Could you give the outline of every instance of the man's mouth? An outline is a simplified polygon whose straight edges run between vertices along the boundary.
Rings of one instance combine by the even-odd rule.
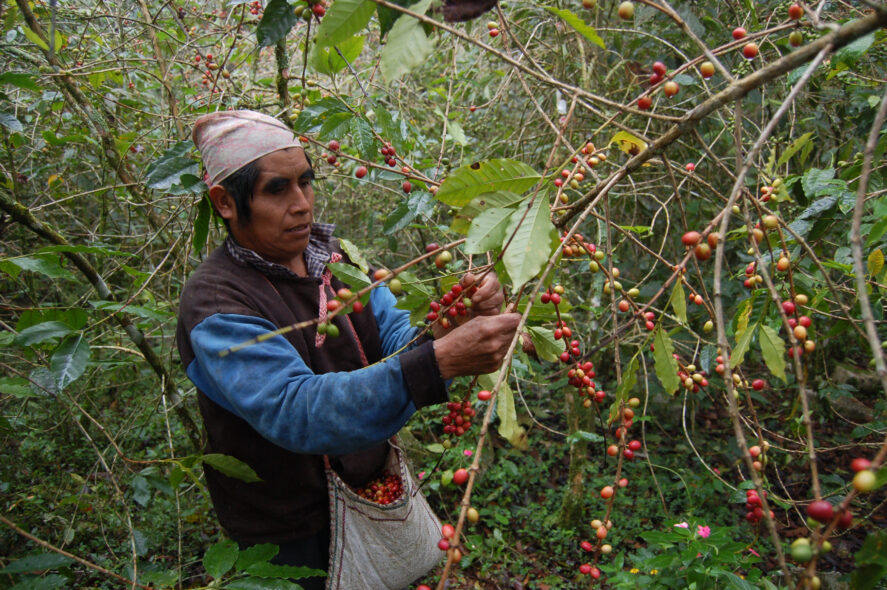
[[[302,225],[293,226],[285,230],[287,233],[302,234],[306,233],[310,233],[311,223],[301,224]]]

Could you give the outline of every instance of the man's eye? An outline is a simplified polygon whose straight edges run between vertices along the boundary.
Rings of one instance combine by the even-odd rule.
[[[311,187],[313,183],[312,179],[302,179],[304,180],[300,180],[299,185],[300,183],[300,187]]]

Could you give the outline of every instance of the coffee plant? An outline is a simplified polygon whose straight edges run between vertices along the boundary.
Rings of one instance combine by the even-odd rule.
[[[308,570],[273,565],[274,545],[241,549],[219,530],[202,480],[202,463],[249,482],[258,476],[234,457],[202,453],[195,391],[179,363],[174,341],[179,290],[195,266],[226,237],[207,197],[190,127],[200,114],[226,109],[254,109],[277,116],[298,134],[318,173],[316,218],[333,223],[353,264],[332,263],[332,272],[350,286],[329,301],[319,332],[338,336],[329,316],[362,310],[372,289],[385,284],[421,330],[451,331],[470,315],[472,286],[462,279],[495,272],[505,287],[507,307],[522,314],[521,328],[500,371],[450,383],[450,404],[418,413],[401,433],[422,488],[442,517],[441,564],[418,588],[820,588],[837,578],[855,588],[874,588],[886,581],[887,323],[887,165],[887,5],[880,2],[526,0],[223,0],[109,2],[18,0],[0,5],[0,240],[0,429],[3,463],[0,469],[0,588],[126,587],[294,588]],[[395,502],[404,483],[390,474],[358,491],[368,499]]]

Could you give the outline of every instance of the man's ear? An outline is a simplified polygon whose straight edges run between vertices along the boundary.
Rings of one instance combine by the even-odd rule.
[[[224,186],[216,184],[209,188],[209,197],[215,209],[222,218],[229,222],[236,221],[237,217],[236,205],[233,198]]]

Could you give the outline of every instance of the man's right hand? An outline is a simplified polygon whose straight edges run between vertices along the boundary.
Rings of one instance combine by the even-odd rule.
[[[462,376],[486,374],[495,371],[501,364],[514,337],[521,315],[516,313],[504,313],[491,316],[479,316],[454,329],[444,336],[434,341],[434,350],[441,376],[445,379]]]

